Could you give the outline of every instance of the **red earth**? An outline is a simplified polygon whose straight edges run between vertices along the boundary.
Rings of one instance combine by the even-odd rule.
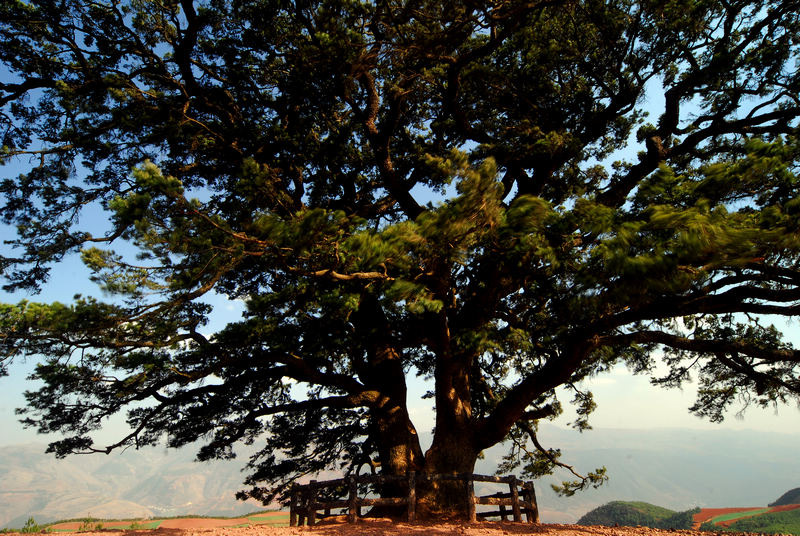
[[[706,533],[686,530],[664,530],[641,527],[610,527],[520,523],[506,522],[452,523],[394,523],[387,521],[361,521],[356,524],[339,523],[321,524],[314,527],[274,527],[259,525],[241,528],[201,528],[141,530],[118,532],[103,531],[82,533],[78,536],[505,536],[520,535],[543,536],[710,536]],[[736,536],[732,533],[726,536]]]
[[[210,528],[232,527],[250,524],[248,518],[220,519],[187,518],[165,519],[157,528],[170,529]]]
[[[760,507],[747,507],[743,508],[704,508],[698,513],[694,514],[693,519],[693,529],[697,529],[703,523],[715,517],[726,514],[740,512],[758,510],[763,509]]]
[[[754,511],[763,510],[765,507],[747,507],[745,508],[705,508],[693,516],[693,529],[699,528],[701,524],[715,517],[731,513]],[[770,513],[800,509],[800,504],[794,504],[792,505],[784,505],[773,507],[767,511],[756,515],[762,515]],[[728,526],[741,519],[754,516],[742,515],[741,517],[717,523],[714,525],[724,526]]]
[[[287,518],[287,512],[267,512],[239,518],[190,518],[177,518],[161,520],[157,519],[138,521],[142,525],[150,525],[158,522],[157,529],[202,529],[225,528],[252,525],[257,525],[263,522],[268,522],[270,518]],[[104,530],[130,526],[132,521],[115,521],[93,520],[89,522],[74,521],[51,525],[51,529],[61,531],[75,531],[92,527],[100,523]]]
[[[757,515],[761,515],[779,512],[784,511],[792,510],[800,508],[800,504],[796,504],[794,505],[783,505],[770,508],[768,511]],[[727,527],[736,522],[742,519],[748,518],[753,516],[744,515],[744,516],[734,519],[717,523],[716,525]]]

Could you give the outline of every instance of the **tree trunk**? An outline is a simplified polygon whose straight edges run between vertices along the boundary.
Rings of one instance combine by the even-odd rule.
[[[467,481],[440,480],[442,481],[420,481],[417,486],[417,514],[419,518],[452,519],[466,519],[468,515],[468,505],[467,498],[471,490]],[[437,431],[432,445],[425,455],[425,473],[432,475],[441,474],[473,474],[479,452],[474,449],[468,435],[443,434]]]
[[[356,366],[360,380],[366,385],[379,393],[379,401],[370,409],[371,425],[370,433],[377,449],[381,473],[385,475],[406,475],[411,470],[419,471],[423,465],[423,455],[416,429],[410,419],[407,409],[407,390],[402,360],[396,348],[390,325],[375,297],[367,293],[362,296],[360,307],[352,318],[358,325],[366,351],[366,360]],[[386,483],[378,491],[381,496],[392,497],[404,496],[407,490],[405,485],[400,483]],[[404,508],[390,507],[372,508],[371,515],[393,517],[402,515]]]
[[[465,354],[453,355],[446,313],[442,313],[432,325],[431,339],[437,355],[437,364],[435,376],[436,428],[433,443],[423,456],[418,437],[407,411],[405,372],[391,335],[391,328],[378,302],[371,295],[364,295],[355,319],[359,324],[367,351],[366,361],[360,367],[359,376],[363,382],[381,394],[380,402],[370,410],[373,424],[373,436],[377,446],[382,475],[407,475],[410,470],[432,475],[445,474],[472,474],[480,450],[474,435],[469,372],[474,356]],[[419,518],[465,519],[468,512],[468,484],[464,481],[418,479],[416,511]],[[407,496],[406,483],[384,485],[379,491],[382,496],[391,497]],[[382,507],[371,510],[370,515],[400,517],[405,514],[405,507]]]
[[[405,475],[412,470],[419,471],[423,466],[423,455],[417,432],[409,416],[407,409],[407,392],[402,364],[391,349],[383,349],[390,357],[384,357],[371,367],[370,385],[376,388],[381,394],[378,404],[370,410],[373,425],[372,432],[377,449],[381,473],[387,475]],[[384,485],[380,492],[383,496],[400,496],[405,494],[405,485],[393,483]]]
[[[447,317],[441,314],[438,329],[437,365],[435,374],[436,428],[432,445],[425,455],[425,474],[472,474],[480,450],[476,447],[470,385],[470,368],[474,356],[466,354],[453,354]],[[466,518],[468,510],[468,484],[464,481],[442,480],[421,485],[418,493],[417,510],[420,517],[453,518]]]

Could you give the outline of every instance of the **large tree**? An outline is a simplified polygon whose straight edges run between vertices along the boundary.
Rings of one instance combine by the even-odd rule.
[[[2,0],[0,15],[2,160],[23,173],[2,180],[2,220],[17,227],[2,263],[8,290],[38,290],[63,257],[79,252],[109,300],[76,297],[74,304],[23,302],[1,306],[0,337],[4,360],[35,355],[41,387],[28,394],[27,425],[63,436],[49,447],[59,455],[157,443],[179,447],[202,439],[199,459],[230,456],[236,442],[260,442],[264,448],[250,460],[249,496],[268,499],[301,476],[337,465],[351,471],[369,461],[385,474],[471,472],[481,451],[509,438],[514,457],[536,444],[536,422],[561,412],[555,388],[573,386],[581,427],[595,403],[577,384],[622,362],[668,387],[694,376],[700,385],[694,412],[720,421],[731,404],[773,405],[800,398],[800,356],[766,317],[800,312],[799,54],[800,2],[735,0],[399,1],[152,0]],[[407,382],[417,374],[431,381],[436,431],[426,453],[408,413]],[[210,292],[246,303],[246,313],[215,333],[204,333]],[[125,413],[132,432],[112,445],[96,445],[90,434],[119,411]],[[446,489],[431,489],[420,496],[427,511],[457,509]],[[531,473],[551,471],[558,451],[544,449],[526,464]],[[103,210],[110,222],[104,229],[84,214]],[[575,483],[577,487],[603,479],[599,472]]]

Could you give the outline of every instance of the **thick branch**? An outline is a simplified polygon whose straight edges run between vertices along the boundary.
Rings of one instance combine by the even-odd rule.
[[[538,397],[547,392],[566,382],[582,363],[586,355],[599,345],[597,337],[583,342],[577,342],[562,351],[560,356],[549,359],[542,368],[531,372],[520,382],[508,391],[489,416],[479,421],[475,427],[475,440],[481,450],[489,447],[503,440],[511,429],[519,420],[524,418],[529,404]],[[581,335],[575,334],[572,339],[580,341]]]

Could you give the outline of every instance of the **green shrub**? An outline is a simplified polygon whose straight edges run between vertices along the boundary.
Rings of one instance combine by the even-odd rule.
[[[687,530],[692,528],[694,521],[694,514],[699,513],[701,509],[699,508],[695,508],[690,510],[675,513],[674,515],[658,520],[654,526],[654,528],[668,529],[685,529]]]
[[[19,532],[24,533],[38,533],[49,532],[48,527],[44,526],[40,526],[33,517],[29,517],[24,526],[20,530]]]
[[[88,517],[81,520],[81,523],[77,530],[79,532],[101,531],[104,527],[104,524],[99,519]]]

